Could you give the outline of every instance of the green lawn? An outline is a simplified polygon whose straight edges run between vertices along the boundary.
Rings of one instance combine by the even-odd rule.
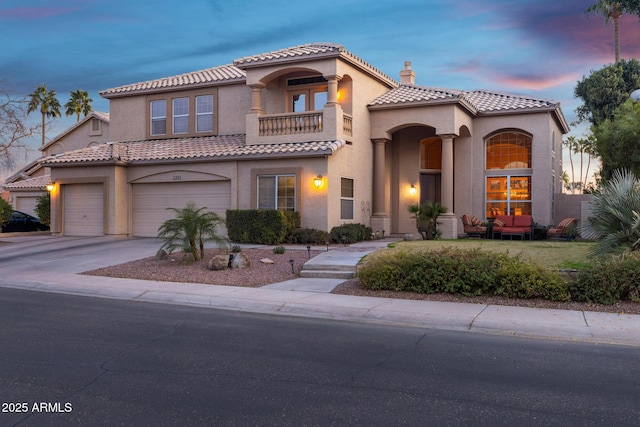
[[[588,252],[594,246],[594,242],[576,241],[569,242],[565,241],[515,241],[463,239],[455,240],[440,240],[399,242],[395,244],[395,249],[437,249],[445,247],[451,247],[463,249],[478,249],[497,252],[505,252],[512,256],[520,256],[524,259],[529,259],[537,261],[544,267],[551,269],[580,269],[589,263]]]

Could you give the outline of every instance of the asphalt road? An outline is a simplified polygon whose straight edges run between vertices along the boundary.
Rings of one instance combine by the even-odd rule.
[[[18,426],[134,425],[138,426],[191,425],[364,426],[457,426],[640,425],[640,356],[637,348],[528,339],[232,312],[201,308],[102,299],[0,288],[0,393],[2,404],[0,425]]]

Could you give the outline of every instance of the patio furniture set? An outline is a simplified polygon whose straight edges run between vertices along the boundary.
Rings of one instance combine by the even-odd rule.
[[[470,237],[494,239],[499,236],[502,241],[507,237],[512,241],[514,236],[518,236],[522,240],[528,239],[533,241],[535,226],[531,215],[496,215],[495,218],[489,218],[487,223],[483,223],[480,219],[472,215],[464,214],[462,220],[465,234]],[[547,238],[570,238],[577,222],[577,218],[566,218],[556,226],[547,229]]]

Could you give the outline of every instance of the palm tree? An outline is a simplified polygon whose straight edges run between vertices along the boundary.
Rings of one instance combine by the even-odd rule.
[[[438,202],[426,201],[422,205],[416,204],[409,205],[407,208],[412,217],[416,222],[416,226],[424,241],[438,238],[437,223],[437,219],[440,214],[446,213],[447,209]]]
[[[217,227],[225,222],[218,215],[213,212],[205,212],[205,207],[199,208],[192,202],[188,202],[185,207],[181,209],[173,208],[168,208],[176,213],[176,217],[165,221],[158,230],[158,237],[164,240],[160,250],[165,250],[170,253],[177,249],[182,250],[186,256],[190,256],[195,260],[201,259],[204,254],[204,245],[206,241],[216,241],[220,247],[224,244],[224,239],[217,234]]]
[[[602,15],[605,20],[605,25],[612,21],[614,22],[614,31],[615,53],[615,62],[618,63],[620,59],[619,23],[620,17],[626,11],[620,3],[616,1],[599,0],[597,3],[592,5],[586,9],[585,13]]]
[[[55,90],[47,90],[46,84],[42,84],[37,87],[33,93],[29,95],[30,99],[27,110],[27,114],[37,110],[39,110],[42,115],[42,144],[44,147],[45,141],[45,121],[47,116],[53,118],[61,116],[60,110],[61,106],[57,99]]]
[[[598,244],[590,254],[592,256],[599,256],[640,250],[640,181],[632,172],[625,170],[615,170],[611,179],[604,184],[601,190],[592,196],[591,204],[591,216],[581,224],[580,231],[584,238],[597,240]]]
[[[70,96],[69,101],[65,104],[66,112],[66,116],[70,116],[75,114],[77,116],[77,120],[79,123],[81,114],[88,115],[92,110],[91,104],[93,100],[89,96],[88,92],[83,90],[77,89],[78,90],[69,92]]]

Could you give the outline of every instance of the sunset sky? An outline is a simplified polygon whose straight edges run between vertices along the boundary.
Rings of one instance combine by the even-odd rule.
[[[572,95],[576,82],[590,72],[614,62],[613,25],[605,26],[602,16],[585,16],[584,10],[596,0],[327,0],[323,1],[261,0],[220,1],[216,0],[5,0],[0,2],[0,34],[4,41],[0,54],[0,78],[3,89],[14,96],[26,96],[42,83],[57,91],[60,102],[64,105],[71,90],[82,89],[90,92],[95,110],[108,112],[108,102],[99,96],[99,90],[226,64],[244,56],[312,42],[332,42],[342,44],[345,48],[396,79],[406,60],[411,61],[418,85],[460,89],[487,89],[528,95],[559,101],[569,122],[575,119],[574,109],[580,104]],[[621,22],[621,57],[640,58],[640,25],[636,16],[624,16]],[[46,136],[53,137],[75,122],[75,118],[62,116]],[[39,155],[37,149],[29,159],[19,159],[19,166]],[[9,175],[13,171],[0,170],[0,177]],[[37,137],[32,144],[36,149],[40,141]],[[39,120],[35,113],[29,120]],[[572,133],[585,132],[579,128]]]

